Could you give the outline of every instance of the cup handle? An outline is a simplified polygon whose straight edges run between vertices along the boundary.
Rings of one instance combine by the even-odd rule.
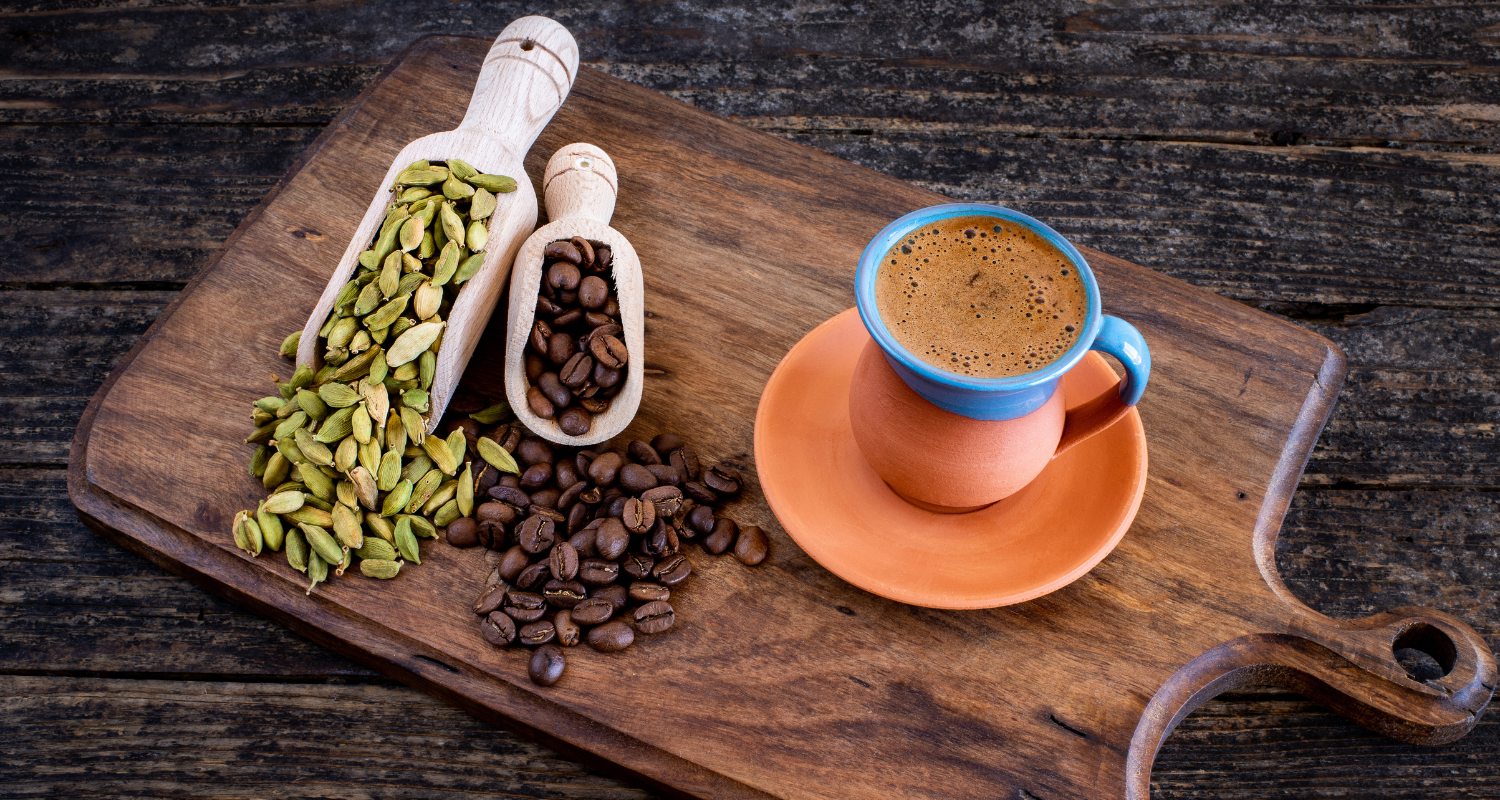
[[[1133,325],[1117,317],[1105,315],[1102,319],[1102,326],[1090,349],[1100,351],[1113,356],[1124,366],[1125,373],[1118,383],[1118,391],[1106,391],[1087,403],[1068,412],[1059,444],[1054,457],[1111,426],[1139,401],[1147,385],[1151,362],[1149,349],[1143,337]]]

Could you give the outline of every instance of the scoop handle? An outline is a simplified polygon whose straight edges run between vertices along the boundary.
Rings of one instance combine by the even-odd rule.
[[[574,143],[561,148],[550,159],[544,174],[544,201],[550,222],[573,217],[583,217],[607,225],[612,217],[618,193],[618,176],[613,160],[601,148],[587,143]]]
[[[571,34],[559,23],[542,16],[527,16],[514,21],[501,32],[486,56],[465,116],[457,130],[476,132],[516,146],[517,156],[522,156],[562,104],[577,74],[579,57],[577,45]]]

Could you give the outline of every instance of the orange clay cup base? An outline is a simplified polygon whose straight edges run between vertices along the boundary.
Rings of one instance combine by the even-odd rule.
[[[790,350],[769,380],[759,403],[755,431],[755,454],[761,486],[771,508],[789,535],[817,562],[851,584],[878,595],[912,605],[955,609],[996,607],[1032,600],[1077,580],[1112,551],[1131,524],[1143,496],[1147,470],[1146,440],[1139,415],[1133,407],[1115,424],[1052,459],[1035,479],[1003,500],[963,514],[927,510],[900,497],[870,468],[853,436],[847,401],[857,362],[870,338],[853,308],[820,325]],[[1064,377],[1060,392],[1066,409],[1079,408],[1115,386],[1116,376],[1102,357],[1092,353]]]

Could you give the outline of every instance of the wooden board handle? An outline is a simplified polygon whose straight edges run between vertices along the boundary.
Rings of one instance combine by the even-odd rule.
[[[1468,734],[1491,697],[1498,681],[1495,657],[1483,637],[1452,615],[1424,608],[1402,608],[1359,620],[1335,621],[1300,613],[1289,625],[1291,632],[1247,635],[1217,646],[1182,667],[1156,692],[1138,722],[1127,757],[1127,797],[1131,800],[1149,800],[1150,769],[1159,748],[1182,719],[1215,696],[1245,686],[1273,686],[1297,692],[1360,725],[1402,741],[1422,745],[1446,744]],[[1444,671],[1443,677],[1420,682],[1408,675],[1393,653],[1406,647],[1428,653]]]
[[[474,131],[518,146],[518,160],[558,109],[569,92],[578,69],[578,48],[571,34],[559,23],[541,16],[528,16],[515,20],[503,30],[487,54],[466,114],[458,130]]]
[[[611,219],[618,193],[618,178],[614,163],[605,151],[593,145],[585,143],[574,143],[559,149],[549,161],[543,179],[545,208],[550,222],[572,217],[588,218],[607,225]]]

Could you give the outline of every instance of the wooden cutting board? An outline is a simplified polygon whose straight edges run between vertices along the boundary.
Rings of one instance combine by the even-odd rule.
[[[863,245],[890,219],[945,198],[854,165],[731,123],[587,68],[525,163],[534,183],[552,151],[576,140],[601,145],[617,162],[621,189],[614,224],[638,249],[646,276],[648,380],[634,437],[672,429],[744,468],[749,490],[730,514],[772,533],[772,558],[756,569],[691,548],[696,578],[675,597],[680,627],[617,655],[571,650],[565,680],[545,690],[527,681],[525,651],[497,651],[482,640],[470,607],[486,576],[485,553],[432,544],[423,564],[389,583],[343,578],[310,596],[280,555],[251,560],[232,545],[230,517],[264,495],[246,473],[249,401],[270,391],[267,375],[290,373],[275,353],[282,338],[305,320],[391,158],[403,143],[457,124],[489,41],[447,37],[419,40],[323,135],[120,365],[89,406],[74,441],[69,490],[85,521],[119,543],[321,643],[482,717],[681,796],[818,798],[1145,797],[1155,749],[1184,715],[1214,694],[1247,683],[1290,686],[1371,727],[1416,743],[1447,742],[1469,731],[1495,686],[1495,661],[1482,639],[1454,617],[1413,608],[1348,623],[1322,617],[1293,598],[1276,575],[1273,539],[1345,371],[1341,353],[1323,338],[1176,280],[1088,249],[1110,312],[1137,324],[1153,347],[1152,384],[1139,408],[1150,445],[1150,478],[1138,519],[1117,549],[1088,575],[1052,595],[1008,608],[960,613],[909,607],[856,590],[809,560],[778,527],[753,480],[752,425],[760,391],[782,355],[812,327],[852,305],[852,271]],[[494,320],[465,380],[499,394],[504,320]],[[1393,644],[1426,650],[1451,671],[1429,684],[1410,680],[1392,656]]]

